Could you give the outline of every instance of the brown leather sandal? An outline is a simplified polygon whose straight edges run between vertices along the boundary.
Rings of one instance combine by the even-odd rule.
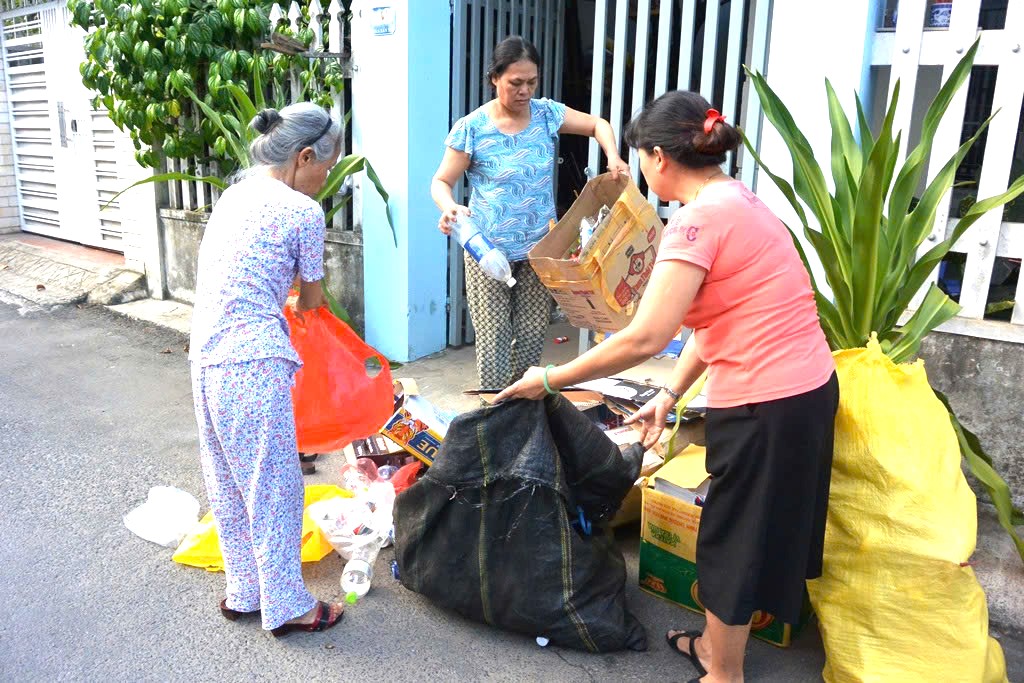
[[[238,611],[227,607],[226,598],[221,600],[219,606],[222,614],[228,621],[235,621],[241,618],[259,616],[260,614],[260,610],[251,611],[251,612]]]
[[[316,632],[323,631],[339,623],[344,618],[344,609],[332,618],[331,609],[331,605],[321,601],[318,604],[315,620],[309,623],[287,623],[271,630],[273,636],[279,638],[294,632],[302,631],[307,632]]]

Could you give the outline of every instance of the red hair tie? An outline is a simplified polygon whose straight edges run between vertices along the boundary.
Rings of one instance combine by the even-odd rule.
[[[705,135],[710,135],[715,124],[719,122],[725,123],[726,117],[715,109],[708,109],[706,112],[706,117],[703,128]]]

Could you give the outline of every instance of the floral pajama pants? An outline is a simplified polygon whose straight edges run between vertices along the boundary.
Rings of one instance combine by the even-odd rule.
[[[312,609],[318,603],[306,588],[302,575],[300,558],[304,487],[297,452],[291,392],[296,365],[283,358],[268,358],[206,367],[192,366],[193,397],[200,434],[200,455],[205,484],[218,533],[225,564],[227,607],[239,611],[262,611],[263,628],[272,629]]]

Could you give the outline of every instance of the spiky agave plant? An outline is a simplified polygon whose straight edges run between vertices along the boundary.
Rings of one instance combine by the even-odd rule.
[[[923,122],[920,142],[908,155],[897,173],[902,132],[892,130],[900,88],[897,82],[877,136],[873,134],[861,102],[857,97],[857,136],[829,81],[826,86],[832,135],[831,168],[834,191],[830,192],[824,173],[792,115],[761,74],[747,70],[765,114],[786,143],[793,163],[793,183],[771,172],[744,135],[745,146],[764,172],[773,180],[794,208],[806,237],[820,261],[832,296],[828,296],[816,281],[796,233],[793,239],[811,275],[822,328],[833,350],[863,347],[875,333],[885,354],[898,364],[916,356],[925,335],[960,312],[960,307],[932,282],[919,306],[904,323],[900,322],[918,291],[964,232],[986,213],[1024,194],[1024,177],[1017,178],[1004,193],[978,201],[967,210],[947,237],[919,256],[920,247],[932,232],[938,209],[954,184],[956,171],[991,119],[986,120],[972,137],[965,141],[934,177],[915,204],[914,195],[925,172],[938,126],[950,103],[969,76],[978,47],[977,41],[954,69],[929,108]],[[1009,488],[974,435],[960,424],[945,396],[935,391],[947,409],[964,458],[996,507],[999,521],[1013,539],[1024,561],[1024,543],[1013,527],[1024,523],[1024,515],[1013,507]],[[811,227],[805,207],[809,209],[819,228]]]

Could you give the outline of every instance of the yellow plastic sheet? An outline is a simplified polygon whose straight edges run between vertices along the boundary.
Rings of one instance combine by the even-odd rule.
[[[198,524],[182,541],[172,558],[176,562],[186,565],[202,568],[212,572],[223,571],[223,561],[217,532],[212,515],[209,511]],[[316,523],[304,512],[303,516],[301,558],[302,562],[315,562],[327,556],[333,549],[328,540],[322,533]],[[334,497],[352,497],[350,492],[335,485],[306,485],[304,497],[304,509],[321,500]]]
[[[977,502],[963,475],[958,444],[947,413],[930,388],[923,363],[893,365],[873,340],[867,348],[835,353],[841,389],[825,547],[824,576],[807,584],[820,625],[827,658],[823,676],[829,683],[922,681],[995,682],[1008,680],[1000,644],[988,636],[988,612],[984,593],[967,562],[974,550],[977,530]]]

